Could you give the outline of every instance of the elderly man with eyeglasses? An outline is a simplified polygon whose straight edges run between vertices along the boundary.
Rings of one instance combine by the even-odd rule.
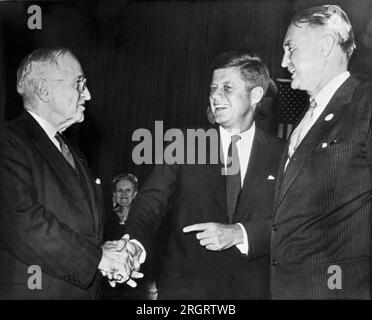
[[[133,271],[133,257],[125,250],[119,252],[110,248],[108,244],[102,245],[103,229],[103,202],[100,187],[93,179],[82,154],[66,140],[62,132],[73,124],[84,120],[85,102],[91,99],[81,66],[76,57],[66,48],[43,48],[33,52],[22,61],[17,71],[17,91],[22,96],[25,110],[18,118],[6,124],[0,134],[1,163],[0,258],[0,299],[94,299],[99,297],[101,277],[99,270],[111,279],[128,280],[128,284],[134,285],[134,281],[129,277],[136,277],[137,273]]]

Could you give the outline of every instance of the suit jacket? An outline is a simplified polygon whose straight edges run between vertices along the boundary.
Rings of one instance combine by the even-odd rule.
[[[256,127],[249,164],[234,218],[234,223],[241,222],[247,231],[249,244],[249,255],[243,255],[235,246],[219,252],[209,251],[200,245],[194,233],[186,234],[181,230],[186,226],[197,223],[214,222],[228,224],[228,218],[225,197],[225,177],[221,173],[221,163],[193,164],[156,165],[151,174],[138,194],[131,208],[131,222],[127,229],[131,237],[138,240],[148,249],[163,216],[169,211],[168,249],[165,255],[159,282],[159,299],[269,299],[269,261],[271,218],[274,190],[274,180],[267,179],[271,175],[275,177],[284,145],[279,139],[269,136]]]
[[[1,163],[1,192],[0,237],[1,241],[0,256],[0,299],[87,299],[96,298],[101,281],[97,269],[102,253],[100,246],[102,239],[102,212],[103,205],[101,191],[92,178],[82,154],[70,148],[75,157],[75,161],[79,174],[78,176],[40,126],[29,113],[25,112],[18,118],[7,124],[0,133]],[[28,273],[30,265],[40,266],[42,274],[42,290],[30,290],[28,286],[29,279],[33,274]]]
[[[371,175],[372,157],[372,88],[371,84],[359,82],[351,75],[336,92],[322,113],[296,150],[287,166],[285,173],[283,171],[287,156],[288,146],[282,157],[276,188],[276,197],[274,209],[271,251],[272,264],[271,269],[271,289],[273,299],[331,299],[350,298],[363,299],[370,298],[371,288],[371,239],[372,179]]]

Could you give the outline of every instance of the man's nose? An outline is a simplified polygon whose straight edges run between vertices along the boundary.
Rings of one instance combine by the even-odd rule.
[[[91,100],[91,95],[89,90],[88,87],[85,87],[85,88],[81,95],[84,100],[87,101]]]
[[[217,89],[211,94],[211,98],[215,101],[219,101],[217,100],[220,99],[224,96],[223,95],[222,89]]]
[[[290,60],[289,61],[289,56],[287,52],[286,51],[283,55],[282,62],[281,61],[281,66],[284,68],[288,67]]]

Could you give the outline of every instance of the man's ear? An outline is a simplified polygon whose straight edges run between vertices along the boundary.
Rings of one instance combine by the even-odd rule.
[[[49,102],[49,90],[48,83],[46,79],[39,79],[35,84],[35,92],[36,94],[40,99],[41,100],[46,103]]]
[[[260,86],[258,86],[251,89],[250,94],[250,98],[251,106],[255,107],[262,99],[264,94],[264,91],[262,87]]]
[[[323,59],[324,58],[328,57],[331,53],[336,43],[336,40],[333,35],[329,34],[325,34],[321,37],[319,45],[320,45],[320,55]]]

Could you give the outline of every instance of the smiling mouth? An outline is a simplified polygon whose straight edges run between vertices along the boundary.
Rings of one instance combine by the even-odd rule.
[[[293,76],[296,70],[295,68],[288,68],[288,70],[291,74],[293,78]]]
[[[219,105],[218,106],[214,106],[214,108],[215,112],[220,111],[227,109],[227,106]]]

